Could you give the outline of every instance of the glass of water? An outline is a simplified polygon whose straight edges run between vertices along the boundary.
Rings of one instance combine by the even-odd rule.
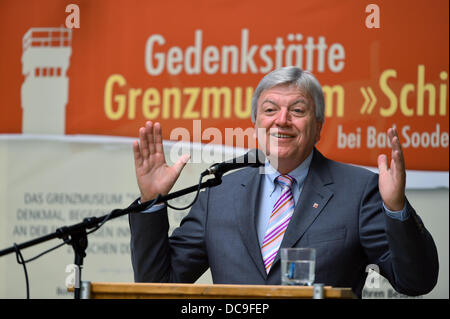
[[[281,248],[281,277],[282,285],[291,285],[312,286],[315,279],[315,266],[316,252],[314,248]]]

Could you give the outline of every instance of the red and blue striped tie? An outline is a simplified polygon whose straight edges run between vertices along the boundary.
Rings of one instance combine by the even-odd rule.
[[[266,271],[268,274],[278,251],[289,222],[292,216],[294,209],[294,201],[291,189],[294,179],[294,178],[288,175],[280,175],[275,180],[281,185],[283,189],[281,194],[274,206],[271,214],[266,232],[261,249],[263,259]]]

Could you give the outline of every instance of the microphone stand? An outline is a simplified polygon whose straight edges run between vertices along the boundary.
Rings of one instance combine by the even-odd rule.
[[[199,185],[189,187],[164,196],[158,195],[157,199],[138,204],[136,200],[128,207],[124,209],[115,209],[110,213],[100,217],[91,217],[85,218],[82,222],[68,226],[59,227],[55,232],[5,249],[0,251],[0,257],[17,251],[29,247],[42,243],[55,238],[60,238],[73,247],[75,258],[74,262],[80,272],[75,285],[74,294],[74,299],[80,299],[81,285],[81,270],[83,265],[83,261],[86,256],[86,249],[88,245],[88,234],[85,230],[97,227],[107,221],[134,212],[144,211],[150,204],[154,205],[160,203],[170,200],[207,187],[213,187],[221,184],[223,172],[214,174],[215,177],[204,182]]]

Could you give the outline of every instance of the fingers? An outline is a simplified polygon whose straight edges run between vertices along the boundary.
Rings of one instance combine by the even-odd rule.
[[[188,154],[183,154],[177,161],[173,166],[173,167],[176,171],[178,175],[179,175],[186,164],[189,160],[190,159],[190,155]]]
[[[388,129],[388,136],[392,146],[392,150],[391,155],[392,159],[391,164],[391,169],[394,168],[403,171],[405,168],[403,153],[397,131],[395,127],[393,128]]]
[[[379,173],[382,174],[388,170],[388,165],[387,156],[384,154],[382,154],[378,156],[378,165]]]
[[[392,127],[393,128],[389,128],[387,132],[389,141],[391,146],[391,157],[390,168],[388,165],[388,161],[387,156],[383,154],[378,157],[378,166],[380,171],[386,171],[390,169],[398,172],[404,171],[405,167],[403,153],[401,145],[396,128]]]
[[[151,121],[147,121],[144,127],[139,128],[140,148],[141,154],[143,158],[148,158],[152,155],[158,153],[164,155],[162,139],[162,132],[160,123],[156,122],[154,125]]]
[[[160,154],[164,155],[162,139],[162,132],[160,123],[156,122],[154,126],[154,133],[155,147],[155,151],[158,153],[162,153]]]
[[[395,128],[388,128],[388,139],[392,147],[391,156],[390,167],[388,167],[388,156],[384,154],[378,156],[379,178],[379,188],[381,196],[385,205],[389,210],[394,211],[402,210],[404,206],[405,196],[405,191],[406,175],[402,149],[400,141],[397,132]]]
[[[139,130],[140,146],[141,154],[144,159],[149,157],[149,153],[148,138],[146,132],[146,128],[142,127]]]
[[[146,121],[145,132],[147,137],[149,152],[150,155],[153,155],[155,152],[156,147],[155,149],[154,130],[153,122],[149,121],[147,123]]]
[[[390,142],[392,146],[392,150],[394,151],[398,151],[402,152],[401,144],[399,139],[397,131],[395,127],[388,129],[388,137]]]
[[[134,141],[133,144],[133,151],[135,163],[135,166],[138,167],[142,166],[143,162],[143,159],[139,145],[139,143],[138,141]]]

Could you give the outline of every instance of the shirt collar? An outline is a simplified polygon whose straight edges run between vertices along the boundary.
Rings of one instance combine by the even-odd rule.
[[[303,184],[306,177],[307,176],[312,159],[313,155],[312,151],[307,158],[298,166],[287,174],[293,177],[295,181],[296,187],[300,188]],[[276,187],[275,180],[281,173],[280,173],[270,165],[269,161],[266,158],[265,166],[266,172],[265,177],[268,182],[273,186],[273,190]]]

